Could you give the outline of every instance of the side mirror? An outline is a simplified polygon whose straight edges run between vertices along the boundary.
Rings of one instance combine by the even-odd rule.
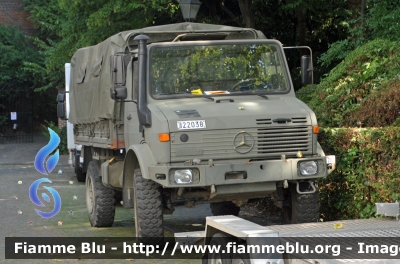
[[[62,93],[60,93],[57,95],[57,99],[56,99],[58,103],[61,103],[65,102],[65,94],[63,91]]]
[[[111,77],[112,85],[124,85],[125,83],[125,68],[124,64],[123,57],[122,55],[113,55],[111,56],[110,57],[110,63]]]
[[[115,86],[110,88],[110,97],[115,100],[116,99],[121,99],[123,100],[127,98],[127,87],[125,86]]]
[[[57,106],[57,114],[58,118],[65,120],[66,118],[65,100],[65,94],[64,92],[57,94],[57,99],[56,99],[58,103]]]
[[[121,55],[114,55],[110,56],[110,64],[111,76],[112,88],[110,88],[110,97],[115,100],[116,99],[126,99],[127,97],[127,87],[122,85],[126,84],[125,83],[126,79],[125,72],[124,57]]]
[[[311,56],[307,55],[305,55],[301,57],[301,76],[302,84],[306,85],[308,84],[312,84],[313,82],[313,67],[311,59]]]
[[[65,120],[66,118],[66,116],[65,103],[63,103],[59,102],[57,105],[57,114],[58,118]]]

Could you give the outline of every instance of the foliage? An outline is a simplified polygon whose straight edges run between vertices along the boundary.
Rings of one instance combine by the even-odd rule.
[[[315,111],[320,125],[327,127],[371,127],[369,128],[327,128],[322,130],[319,140],[326,154],[336,154],[337,169],[330,175],[319,182],[320,186],[321,212],[325,220],[365,218],[373,217],[375,212],[374,202],[392,202],[399,199],[400,182],[399,178],[400,166],[400,81],[399,77],[400,65],[399,60],[400,54],[399,41],[376,39],[355,49],[323,79],[312,94],[298,96]]]
[[[390,40],[395,41],[399,41],[400,39],[399,33],[400,29],[400,8],[398,0],[370,0],[367,1],[369,9],[366,18],[366,28],[365,30],[367,35],[366,37],[370,39],[377,38],[381,38]]]
[[[325,220],[351,219],[366,218],[374,217],[375,209],[374,203],[379,202],[393,202],[400,199],[400,127],[387,127],[385,128],[370,128],[366,129],[348,128],[335,128],[323,129],[319,139],[322,147],[326,154],[336,155],[337,169],[326,178],[319,181],[319,185],[321,208],[321,214]]]
[[[0,126],[2,126],[2,125],[7,123],[8,119],[7,116],[3,115],[0,115]]]
[[[43,137],[44,135],[49,141],[50,139],[50,135],[48,131],[48,127],[49,128],[59,135],[60,130],[57,124],[56,125],[53,121],[49,121],[45,120],[43,121],[46,123],[41,125],[43,130],[42,133]]]
[[[116,0],[83,1],[77,0],[72,1],[66,0],[24,0],[25,9],[31,14],[31,18],[39,30],[39,34],[35,39],[35,44],[40,48],[45,59],[45,66],[33,63],[29,64],[30,70],[46,82],[36,88],[37,91],[43,91],[52,88],[63,88],[64,84],[64,64],[69,61],[76,50],[83,47],[94,45],[117,33],[128,29],[145,27],[154,24],[154,19],[161,17],[171,17],[179,7],[174,1],[154,0]]]
[[[357,47],[375,39],[384,39],[392,41],[400,41],[400,7],[397,0],[367,0],[366,11],[364,18],[360,15],[356,19],[349,17],[347,21],[342,21],[348,28],[348,34],[347,38],[334,42],[329,46],[329,50],[321,56],[319,61],[321,65],[329,67],[344,59],[349,53]]]
[[[67,127],[65,126],[59,130],[60,142],[59,148],[60,152],[60,155],[68,155],[69,153],[68,147],[67,144]]]
[[[329,50],[321,55],[319,59],[319,63],[323,66],[327,66],[334,65],[341,62],[341,61],[345,59],[354,48],[355,47],[355,43],[349,41],[349,39],[343,39],[345,40],[340,40],[333,43],[329,46]]]
[[[60,143],[58,147],[58,148],[60,155],[68,155],[69,153],[69,151],[67,145],[67,128],[65,127],[63,127],[60,129],[57,124],[56,124],[52,121],[48,122],[50,121],[45,120],[44,122],[47,123],[41,125],[43,129],[42,134],[43,135],[49,140],[50,140],[50,135],[48,129],[49,128],[59,135],[60,139]]]
[[[43,91],[53,87],[62,88],[64,76],[64,63],[69,62],[74,52],[79,48],[97,44],[112,35],[121,31],[155,25],[183,22],[177,0],[104,0],[95,1],[67,0],[23,0],[25,8],[31,15],[31,19],[39,30],[39,34],[35,39],[35,44],[41,48],[45,64],[32,63],[28,65],[30,70],[36,75],[38,80],[44,80],[41,86],[37,86],[36,91]],[[316,56],[327,49],[328,45],[336,40],[345,38],[346,31],[341,22],[347,18],[346,4],[345,0],[327,2],[296,0],[287,2],[275,0],[264,1],[260,0],[252,0],[252,12],[242,14],[238,1],[212,0],[204,0],[199,12],[196,22],[222,24],[234,26],[245,26],[246,16],[254,16],[255,28],[261,30],[270,38],[278,39],[286,45],[301,45],[308,44],[313,47]],[[300,14],[304,18],[302,24],[305,30],[301,35],[298,31],[298,24]],[[296,68],[299,55],[296,59],[289,59],[290,68]],[[321,75],[316,71],[315,76]]]
[[[50,58],[53,53],[62,52],[56,50],[57,43],[58,43],[63,39],[58,34],[62,27],[62,21],[66,21],[66,14],[59,7],[58,0],[23,0],[25,10],[31,14],[30,20],[31,19],[39,32],[33,39],[34,43],[40,50],[41,57],[43,58],[44,64],[32,62],[28,66],[32,73],[34,73],[36,78],[43,80],[42,84],[35,87],[35,91],[44,91],[53,88],[62,88],[64,83],[64,73],[63,64],[67,61],[60,60],[56,67],[52,67]],[[64,56],[67,54],[58,54],[58,58]]]
[[[30,38],[24,35],[24,33],[13,28],[0,25],[0,98],[2,98],[3,102],[8,102],[4,105],[0,105],[0,109],[5,110],[6,105],[13,105],[17,102],[17,98],[21,96],[30,97],[34,95],[29,91],[42,86],[46,83],[46,78],[44,73],[40,72],[40,68],[44,68],[44,59],[42,55],[33,44]],[[35,113],[34,118],[49,114],[48,107],[46,108],[39,104],[35,106]],[[27,109],[27,105],[19,105],[19,111],[31,111],[31,109]],[[0,117],[0,125],[6,123],[8,119],[4,117]],[[38,96],[34,96],[34,100],[40,97]],[[51,101],[52,103],[54,101],[53,97]]]
[[[316,91],[309,95],[298,95],[305,102],[316,112],[318,119],[320,125],[325,127],[386,126],[394,125],[399,123],[400,113],[399,114],[400,105],[399,92],[400,81],[398,73],[400,72],[400,49],[399,42],[394,42],[377,39],[357,48],[347,56],[345,60],[335,67],[327,77],[322,80],[320,84],[316,86]]]
[[[21,32],[11,27],[0,25],[0,88],[8,84],[13,83],[15,85],[32,88],[36,86],[40,82],[29,69],[29,64],[33,62],[41,64],[43,61],[39,54],[31,44],[28,37],[27,37]]]

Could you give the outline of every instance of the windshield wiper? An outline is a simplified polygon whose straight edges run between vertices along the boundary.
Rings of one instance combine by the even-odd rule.
[[[214,98],[213,98],[209,96],[206,96],[202,97],[213,101],[214,101]]]
[[[257,95],[266,99],[268,99],[268,96],[264,95],[259,95],[261,94]]]

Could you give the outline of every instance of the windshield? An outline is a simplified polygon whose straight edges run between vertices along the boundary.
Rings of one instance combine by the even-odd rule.
[[[227,44],[223,45],[201,45],[191,46],[187,45],[177,46],[161,46],[153,47],[150,55],[151,75],[150,79],[152,95],[156,98],[161,98],[173,96],[180,96],[184,97],[235,94],[258,94],[285,93],[289,91],[289,85],[285,77],[282,59],[275,44]]]

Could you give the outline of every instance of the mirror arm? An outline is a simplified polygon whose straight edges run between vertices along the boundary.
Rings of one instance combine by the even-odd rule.
[[[290,46],[288,47],[283,47],[283,49],[308,49],[310,53],[310,57],[312,63],[313,62],[312,49],[310,47],[306,46]],[[314,68],[312,68],[314,67],[310,68],[306,71],[311,71],[312,79],[311,85],[312,87],[311,91],[307,92],[298,92],[295,94],[309,94],[313,92],[314,92],[314,78],[313,74]]]

